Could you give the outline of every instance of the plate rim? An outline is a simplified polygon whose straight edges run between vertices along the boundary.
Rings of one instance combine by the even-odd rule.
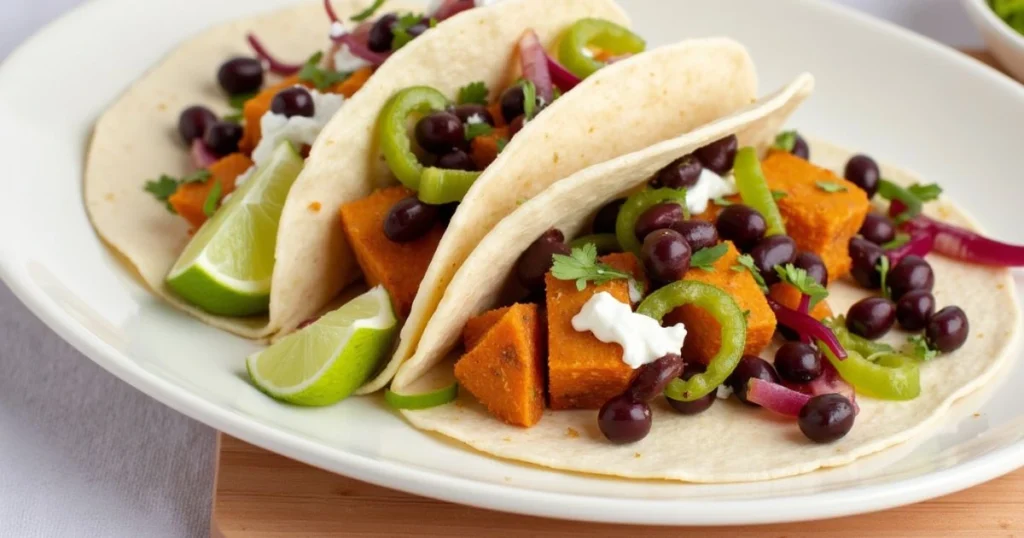
[[[489,483],[414,467],[407,463],[376,459],[344,451],[231,411],[207,400],[147,370],[93,334],[50,299],[17,264],[16,250],[9,240],[0,240],[0,278],[29,310],[60,337],[105,370],[163,404],[191,418],[254,445],[313,466],[370,483],[418,495],[466,505],[528,515],[596,522],[665,525],[731,525],[804,521],[858,514],[911,504],[962,490],[1024,467],[1024,441],[1019,441],[964,463],[922,475],[877,485],[855,486],[822,493],[750,500],[629,499],[543,491],[506,484]],[[955,63],[989,83],[1013,88],[1024,96],[1024,88],[1004,74],[939,43],[898,26],[838,4],[807,0],[790,0],[806,9],[819,9],[906,41],[908,45]],[[41,41],[49,40],[60,25],[70,24],[87,12],[102,9],[114,0],[89,0],[48,23],[12,51],[0,65],[0,81],[13,61]]]

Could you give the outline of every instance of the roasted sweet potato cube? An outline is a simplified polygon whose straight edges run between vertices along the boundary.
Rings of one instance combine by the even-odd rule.
[[[793,238],[800,249],[814,252],[821,257],[828,270],[830,281],[845,276],[850,270],[851,260],[848,254],[848,243],[860,228],[870,208],[866,194],[854,184],[838,176],[831,171],[814,165],[787,152],[771,151],[761,165],[770,189],[787,192],[777,203],[786,225],[787,234]]]
[[[384,233],[384,221],[393,204],[416,193],[404,187],[398,186],[376,191],[368,197],[343,205],[340,211],[343,230],[361,268],[368,285],[373,286],[380,284],[385,287],[399,316],[403,318],[408,315],[419,286],[444,232],[443,224],[437,223],[423,236],[411,242],[399,243],[391,241]]]
[[[694,280],[714,285],[729,293],[736,301],[740,309],[750,313],[747,317],[747,335],[744,353],[756,355],[770,342],[775,330],[776,319],[757,283],[747,269],[735,270],[739,253],[730,241],[725,243],[729,246],[727,253],[715,263],[712,271],[696,268],[691,269],[685,274],[684,280]],[[702,309],[694,306],[683,306],[669,313],[663,322],[665,326],[681,322],[685,324],[687,333],[683,348],[684,358],[695,358],[706,364],[721,347],[721,326],[713,317]]]
[[[294,75],[286,78],[275,84],[265,88],[244,103],[243,108],[244,125],[242,138],[239,143],[239,149],[247,154],[252,152],[260,141],[261,135],[260,120],[265,113],[270,110],[272,99],[281,90],[300,83],[298,76]]]
[[[219,184],[221,188],[218,203],[227,195],[234,191],[236,179],[254,164],[246,155],[239,153],[232,153],[216,161],[207,168],[210,176],[206,181],[181,185],[168,201],[178,215],[185,219],[195,228],[200,227],[208,218],[205,212],[206,202],[215,184]]]
[[[463,340],[464,348],[467,352],[472,349],[492,326],[500,320],[511,307],[504,307],[484,312],[484,313],[469,319],[463,329]]]
[[[530,427],[540,420],[544,407],[544,340],[538,306],[534,304],[516,304],[510,307],[488,312],[501,314],[475,345],[455,363],[455,376],[460,385],[476,397],[494,416],[511,425]]]
[[[627,280],[614,280],[601,285],[588,284],[584,291],[577,290],[575,282],[556,279],[549,273],[545,277],[548,333],[548,372],[550,405],[552,409],[596,409],[626,389],[634,376],[634,370],[622,360],[622,348],[618,344],[600,342],[592,333],[576,331],[572,326],[571,320],[592,296],[600,292],[608,292],[624,303],[630,303],[629,285]],[[642,266],[635,256],[629,253],[605,255],[601,260],[618,269],[642,277]]]
[[[777,302],[792,309],[797,309],[799,306],[801,295],[800,291],[788,283],[780,282],[771,286],[769,295]],[[832,311],[826,300],[821,300],[810,311],[811,316],[820,321],[820,320],[832,317]]]

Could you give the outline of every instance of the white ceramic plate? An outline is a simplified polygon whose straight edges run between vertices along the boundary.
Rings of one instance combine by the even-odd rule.
[[[288,0],[93,0],[48,27],[11,56],[0,69],[0,167],[6,177],[0,201],[0,274],[22,300],[60,335],[109,371],[169,406],[241,439],[323,468],[396,489],[482,507],[562,518],[656,524],[732,524],[821,518],[875,510],[926,499],[973,485],[1024,465],[1024,402],[1016,391],[1024,382],[1024,366],[1017,364],[1001,377],[1009,382],[959,405],[955,414],[932,435],[851,466],[789,479],[750,484],[708,485],[625,481],[566,474],[495,460],[414,430],[385,408],[380,398],[356,398],[325,410],[283,407],[260,394],[245,381],[243,359],[256,346],[201,324],[152,298],[102,245],[87,222],[80,191],[82,164],[92,122],[123,89],[184,37],[212,23],[285,4]],[[806,131],[915,170],[937,182],[1000,237],[1024,243],[1018,208],[1024,192],[1018,157],[1024,134],[1024,89],[995,72],[932,42],[829,4],[807,0],[690,0],[671,3],[623,0],[643,34],[655,45],[690,36],[726,34],[739,38],[753,50],[766,92],[806,69],[818,77],[818,91],[793,122]]]

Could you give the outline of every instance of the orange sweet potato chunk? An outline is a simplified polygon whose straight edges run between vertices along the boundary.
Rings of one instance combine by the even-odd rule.
[[[211,190],[216,182],[222,187],[219,202],[228,194],[234,191],[236,178],[250,168],[254,164],[248,157],[240,153],[233,153],[222,158],[210,165],[207,170],[212,174],[205,182],[182,184],[168,201],[178,214],[196,228],[200,227],[208,218],[204,211],[204,206]]]
[[[827,267],[830,281],[845,276],[850,270],[851,260],[848,254],[848,243],[860,228],[870,208],[866,194],[854,184],[838,176],[831,171],[814,165],[787,152],[773,150],[761,164],[770,189],[783,191],[788,194],[777,202],[786,225],[787,232],[795,241],[800,249],[814,252],[820,256]],[[838,185],[846,189],[838,192],[829,192],[819,187],[818,182],[826,182]]]
[[[261,137],[260,119],[270,109],[273,98],[281,90],[301,83],[296,75],[292,75],[271,86],[266,87],[246,102],[243,107],[243,116],[244,120],[243,135],[239,143],[239,150],[249,155],[255,149]]]
[[[548,337],[548,372],[550,405],[552,409],[596,409],[626,389],[634,376],[634,370],[622,360],[622,348],[618,344],[600,342],[592,333],[576,331],[572,326],[571,320],[592,296],[600,292],[608,292],[624,303],[630,303],[628,281],[614,280],[598,286],[591,283],[582,291],[577,290],[575,282],[556,279],[549,273],[545,276]],[[642,266],[635,256],[629,253],[618,253],[605,256],[601,260],[618,269],[642,277]]]
[[[464,349],[467,351],[471,350],[476,345],[489,329],[501,319],[511,307],[504,307],[488,311],[469,319],[463,329],[463,339]]]
[[[796,288],[789,284],[784,282],[780,282],[771,286],[769,295],[777,302],[792,309],[798,309],[801,297],[801,293]],[[811,316],[820,321],[820,320],[832,317],[832,311],[826,300],[821,300],[810,311]]]
[[[460,358],[455,365],[455,376],[461,387],[469,391],[497,418],[511,425],[530,427],[540,420],[544,407],[544,341],[538,307],[534,304],[516,304],[510,307],[492,312],[503,312],[500,317],[472,349]]]
[[[693,268],[687,272],[684,279],[700,281],[714,285],[729,293],[736,301],[740,309],[750,313],[747,318],[747,335],[744,353],[756,355],[771,341],[776,325],[776,319],[763,294],[750,273],[745,269],[741,271],[734,270],[739,253],[730,241],[725,243],[729,246],[727,253],[714,264],[714,271]],[[682,352],[687,359],[694,358],[706,364],[721,347],[721,325],[709,314],[696,306],[683,306],[671,312],[665,317],[664,326],[680,322],[684,323],[687,329],[687,334]]]
[[[503,139],[507,140],[509,131],[507,127],[497,127],[490,133],[486,135],[475,137],[472,141],[470,155],[474,163],[478,169],[483,170],[495,160],[500,152],[499,141]]]
[[[370,286],[383,285],[390,295],[393,304],[399,316],[404,318],[409,314],[412,303],[424,275],[444,232],[443,224],[438,223],[422,237],[414,241],[403,243],[392,242],[384,233],[384,219],[395,203],[416,193],[404,187],[398,186],[380,190],[363,199],[343,205],[340,211],[343,230],[367,281]]]
[[[340,94],[348,98],[352,97],[367,82],[374,71],[372,67],[364,67],[355,71],[347,78],[331,87],[329,91],[332,93]]]

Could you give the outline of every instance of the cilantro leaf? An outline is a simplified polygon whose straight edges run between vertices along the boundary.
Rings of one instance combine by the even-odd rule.
[[[934,183],[922,185],[916,183],[906,188],[909,192],[918,198],[923,202],[935,201],[943,191],[941,187]]]
[[[752,257],[748,254],[742,254],[737,259],[737,264],[732,267],[732,270],[738,272],[746,270],[750,273],[763,293],[767,294],[769,291],[767,284],[757,268]]]
[[[776,149],[791,153],[795,145],[798,133],[794,130],[787,131],[783,131],[776,136],[774,143],[772,147]]]
[[[880,275],[880,281],[882,294],[886,298],[890,298],[890,293],[887,286],[887,280],[890,267],[890,261],[888,256],[884,255],[880,257],[880,258],[876,267]]]
[[[699,268],[709,272],[714,271],[714,263],[718,261],[728,250],[728,245],[725,243],[720,243],[714,246],[701,249],[694,253],[691,257],[690,267]]]
[[[500,154],[505,148],[509,142],[506,138],[502,138],[497,141],[497,145],[498,153]]]
[[[524,119],[527,121],[532,120],[538,110],[536,104],[537,99],[536,88],[533,82],[529,80],[525,80],[522,85],[524,97]]]
[[[909,234],[903,232],[899,232],[895,235],[894,239],[888,242],[881,245],[882,249],[887,251],[901,247],[909,242],[910,238]]]
[[[392,26],[393,39],[391,47],[392,51],[397,51],[413,40],[416,36],[409,32],[409,29],[421,22],[421,16],[413,13],[407,13],[399,18]]]
[[[935,358],[938,354],[937,350],[930,348],[925,337],[920,334],[908,336],[905,352],[913,357],[923,361],[927,361]]]
[[[586,286],[587,282],[592,282],[598,286],[613,280],[620,279],[633,280],[633,276],[629,273],[618,270],[597,260],[597,249],[593,243],[587,243],[581,246],[573,248],[568,256],[560,254],[553,255],[553,263],[551,272],[554,277],[561,280],[572,280],[576,282],[576,289],[582,291]]]
[[[249,92],[251,93],[246,93],[234,95],[229,96],[228,101],[231,108],[240,111],[244,108],[244,104],[255,96],[258,92]]]
[[[734,205],[734,203],[723,197],[717,197],[712,199],[713,203],[721,207],[724,207]]]
[[[787,197],[788,193],[784,191],[778,190],[772,190],[771,192],[773,199],[777,201]]]
[[[218,208],[218,204],[222,190],[220,181],[215,181],[207,196],[206,200],[204,201],[203,210],[204,214],[208,217],[212,217]]]
[[[315,52],[303,65],[298,74],[298,80],[312,83],[317,90],[324,90],[347,78],[348,74],[321,67],[319,65],[323,58],[323,52]]]
[[[470,141],[479,136],[487,135],[493,132],[493,128],[489,124],[481,122],[482,123],[466,123],[464,136],[466,141]]]
[[[791,263],[784,266],[776,266],[775,271],[783,282],[787,282],[803,294],[810,297],[809,308],[813,308],[817,303],[826,298],[829,294],[826,288],[809,275],[805,269],[797,267]]]
[[[371,5],[362,11],[352,16],[349,20],[356,22],[362,22],[372,17],[377,10],[382,7],[386,0],[375,0],[372,5]]]
[[[205,181],[205,180],[212,176],[208,170],[202,169],[178,179],[165,174],[160,176],[157,180],[147,180],[144,185],[143,189],[147,192],[151,193],[158,201],[164,202],[168,210],[172,213],[177,213],[169,202],[169,198],[176,192],[181,185]]]
[[[848,190],[845,186],[835,182],[829,181],[820,180],[815,183],[818,188],[828,193],[845,192]]]
[[[487,101],[489,90],[486,84],[482,81],[476,81],[468,84],[459,89],[457,98],[458,104],[472,104],[487,105]]]

